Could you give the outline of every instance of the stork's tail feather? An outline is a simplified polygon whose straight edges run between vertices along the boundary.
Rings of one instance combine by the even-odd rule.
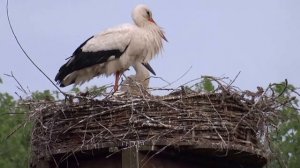
[[[71,83],[67,84],[63,83],[64,78],[71,73],[71,72],[70,68],[67,67],[65,63],[59,70],[59,71],[55,77],[55,80],[60,87],[64,87],[69,85],[73,83]]]
[[[141,64],[145,66],[144,67],[148,70],[154,75],[156,75],[155,71],[153,69],[150,65],[149,63],[143,63]]]

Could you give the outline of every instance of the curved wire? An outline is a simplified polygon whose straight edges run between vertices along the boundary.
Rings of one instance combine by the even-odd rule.
[[[64,95],[66,95],[53,81],[49,78],[37,64],[31,59],[22,46],[19,41],[15,33],[10,20],[9,13],[9,7],[8,9],[9,4],[9,0],[7,0],[6,5],[6,13],[8,21],[10,28],[11,31],[18,45],[22,51],[32,64],[52,83],[52,85],[54,85],[58,91]]]

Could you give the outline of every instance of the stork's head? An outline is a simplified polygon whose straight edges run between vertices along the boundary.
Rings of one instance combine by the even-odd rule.
[[[152,13],[149,8],[145,5],[141,4],[142,5],[137,5],[134,9],[132,13],[132,17],[136,25],[141,27],[151,24],[156,24],[152,17]]]
[[[167,41],[166,36],[165,38],[164,33],[159,26],[158,27],[156,23],[153,19],[151,10],[145,5],[144,4],[140,4],[135,7],[132,13],[132,18],[136,25],[140,27],[151,27],[151,25],[156,25],[153,27],[157,27],[160,36],[166,41]]]

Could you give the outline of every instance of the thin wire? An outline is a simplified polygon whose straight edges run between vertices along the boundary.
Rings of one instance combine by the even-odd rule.
[[[32,64],[52,83],[52,85],[54,85],[58,91],[64,95],[67,95],[50,79],[39,67],[29,56],[23,48],[18,39],[15,33],[10,20],[9,13],[9,7],[8,9],[9,0],[7,0],[6,7],[6,13],[8,21],[10,28],[11,31],[18,45],[22,51]]]

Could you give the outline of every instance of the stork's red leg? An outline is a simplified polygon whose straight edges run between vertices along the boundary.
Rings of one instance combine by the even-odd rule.
[[[120,85],[118,85],[121,74],[118,70],[115,75],[115,79],[114,92],[118,91],[118,86]]]

